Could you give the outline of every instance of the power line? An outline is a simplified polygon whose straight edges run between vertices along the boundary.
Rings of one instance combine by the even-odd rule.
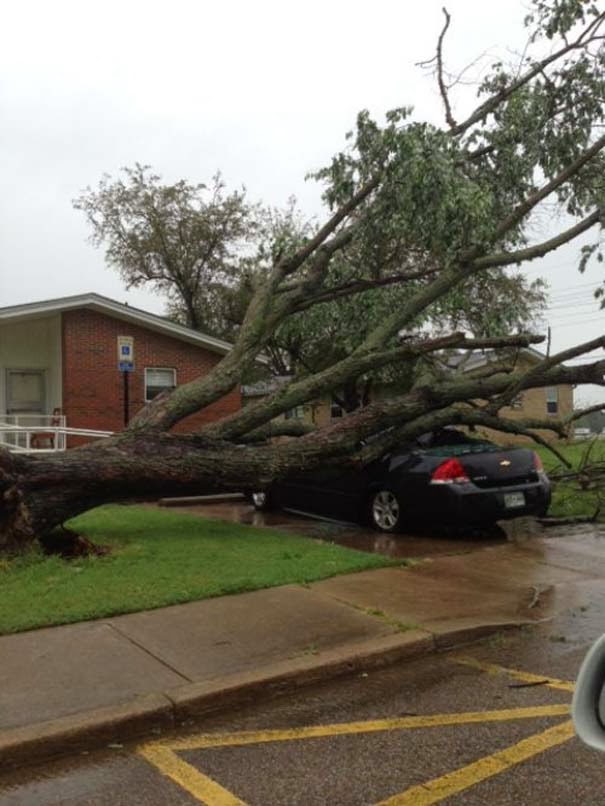
[[[567,305],[548,305],[543,309],[546,311],[554,311],[569,310],[573,308],[580,308],[593,307],[602,304],[596,300],[592,300],[589,302],[577,302],[571,303]]]
[[[585,301],[587,302],[599,299],[600,298],[595,296],[597,289],[595,289],[590,291],[564,295],[548,295],[549,302],[554,305],[557,304],[572,303],[575,301]]]
[[[565,322],[562,324],[556,324],[555,327],[558,328],[576,326],[598,322],[602,323],[605,327],[605,314],[604,316],[591,319],[582,319],[572,322]]]
[[[559,292],[574,291],[579,289],[592,287],[596,287],[602,284],[602,281],[597,281],[599,282],[580,284],[573,284],[569,286],[563,286],[557,289],[557,293]]]
[[[596,289],[567,294],[555,295],[547,295],[550,303],[557,304],[575,300],[588,301],[599,299],[599,297],[595,296],[599,288],[594,288]]]
[[[600,299],[600,297],[595,296],[596,289],[595,292],[579,293],[573,295],[549,297],[549,303],[553,305],[571,304],[583,302],[593,302]]]
[[[548,309],[541,313],[536,315],[544,319],[565,321],[574,316],[579,321],[587,317],[597,318],[597,317],[602,315],[605,320],[605,312],[597,308],[582,310],[571,307],[566,310],[561,310],[549,311]]]
[[[602,321],[605,326],[605,312],[602,316],[592,317],[592,311],[586,311],[583,316],[577,312],[571,312],[568,314],[545,315],[540,318],[547,324],[549,323],[554,326],[558,324],[566,324],[572,322],[574,322],[580,325],[588,321],[595,322]]]
[[[585,300],[598,299],[595,295],[598,289],[591,290],[581,292],[577,292],[572,294],[551,295],[547,295],[550,301],[554,304],[576,300]]]

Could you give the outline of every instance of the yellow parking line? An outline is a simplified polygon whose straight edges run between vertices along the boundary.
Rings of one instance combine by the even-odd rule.
[[[456,794],[484,780],[500,773],[548,749],[563,743],[574,736],[573,722],[567,721],[521,741],[509,747],[426,783],[411,788],[382,802],[379,806],[430,806]]]
[[[273,742],[302,740],[306,739],[407,729],[416,729],[478,723],[497,722],[568,715],[570,709],[568,704],[549,705],[487,711],[439,714],[420,716],[410,716],[380,720],[322,725],[285,729],[276,729],[230,733],[199,734],[181,739],[163,740],[145,746],[169,746],[172,750],[181,751],[214,747],[239,746]]]
[[[137,753],[157,768],[162,774],[171,779],[187,792],[199,801],[207,806],[246,806],[244,801],[240,800],[218,784],[214,780],[200,772],[196,768],[177,757],[175,753],[166,746],[151,743],[137,748]]]
[[[544,675],[538,675],[485,662],[480,661],[471,657],[455,656],[450,658],[451,662],[475,668],[481,671],[491,674],[500,673],[504,673],[513,678],[528,683],[536,683],[546,681],[544,685],[550,688],[570,692],[574,692],[575,684],[571,681],[564,681]]]

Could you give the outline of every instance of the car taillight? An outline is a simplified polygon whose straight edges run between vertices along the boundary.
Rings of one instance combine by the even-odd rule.
[[[541,460],[541,459],[537,453],[533,452],[533,458],[532,460],[534,469],[538,472],[543,472],[543,464]]]
[[[468,483],[469,479],[462,465],[457,459],[452,458],[445,461],[436,468],[431,477],[431,484],[459,484]]]

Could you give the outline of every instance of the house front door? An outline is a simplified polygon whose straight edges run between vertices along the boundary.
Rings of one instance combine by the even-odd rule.
[[[23,370],[7,369],[7,414],[12,415],[39,415],[45,412],[45,370]]]

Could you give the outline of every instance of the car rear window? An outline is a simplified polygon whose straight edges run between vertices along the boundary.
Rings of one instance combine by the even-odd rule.
[[[471,442],[462,444],[446,445],[426,449],[422,451],[428,455],[437,456],[457,456],[480,453],[499,452],[502,448],[491,443],[487,442],[483,443],[479,442]]]

